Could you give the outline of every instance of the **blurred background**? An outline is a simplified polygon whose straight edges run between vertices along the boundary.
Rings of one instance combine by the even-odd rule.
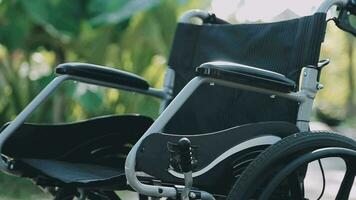
[[[266,1],[252,0],[108,0],[78,0],[74,1],[60,0],[0,0],[0,125],[13,119],[38,92],[53,79],[55,66],[60,63],[72,61],[87,62],[114,67],[142,75],[153,87],[161,87],[177,19],[185,11],[194,8],[211,10],[220,17],[233,23],[276,21],[312,14],[322,0],[270,0]],[[321,82],[326,86],[318,95],[315,106],[314,119],[316,126],[323,126],[340,131],[351,137],[356,137],[356,98],[356,68],[356,43],[354,38],[338,29],[333,22],[329,22],[326,38],[322,48],[321,59],[330,58],[332,62],[323,72]],[[88,85],[67,82],[43,105],[34,113],[29,121],[42,123],[71,122],[102,115],[138,112],[156,118],[159,102],[155,99],[130,93]],[[8,176],[0,173],[0,199],[46,199],[47,196],[26,180]]]

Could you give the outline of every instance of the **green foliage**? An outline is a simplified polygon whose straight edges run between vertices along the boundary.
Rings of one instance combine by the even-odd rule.
[[[10,51],[15,49],[19,47],[25,48],[26,36],[30,33],[31,25],[26,17],[25,13],[21,12],[19,4],[15,4],[8,1],[4,1],[1,6],[0,13],[0,39],[1,43],[7,47]]]
[[[0,86],[0,125],[10,121],[27,105],[29,101],[55,77],[53,73],[55,66],[60,63],[78,61],[106,65],[141,75],[154,87],[161,87],[168,55],[176,24],[177,16],[183,11],[193,8],[203,7],[207,1],[165,0],[78,0],[74,1],[62,0],[1,0],[0,5]],[[64,122],[85,119],[95,116],[111,114],[136,113],[157,117],[159,102],[155,99],[133,93],[68,82],[61,87],[53,96],[34,113],[30,120],[34,122]],[[348,82],[344,79],[348,60],[343,47],[345,39],[339,30],[330,29],[324,46],[323,57],[331,57],[335,66],[329,66],[323,73],[322,81],[327,87],[319,96],[317,104],[345,105],[348,92],[344,89]],[[38,190],[30,189],[29,184],[0,175],[1,194],[6,191],[10,191],[17,184],[21,184],[21,191],[33,192]],[[20,198],[27,199],[25,195],[15,192],[13,198]],[[3,182],[10,183],[8,188],[3,186]],[[334,44],[339,44],[336,49]]]
[[[95,16],[89,20],[92,25],[102,25],[117,24],[126,20],[133,16],[136,13],[140,11],[146,10],[160,3],[161,0],[129,0],[131,1],[123,0],[108,0],[104,1],[100,0],[91,0],[88,6],[89,13]]]
[[[146,78],[153,87],[161,87],[170,45],[174,32],[178,9],[183,2],[155,0],[79,0],[75,1],[57,0],[1,0],[0,5],[0,83],[2,87],[0,87],[0,125],[13,119],[54,77],[53,71],[57,64],[69,61],[86,62],[109,66],[136,73]],[[157,116],[159,100],[132,93],[83,84],[68,82],[59,88],[57,92],[32,115],[30,121],[41,123],[75,121],[101,115],[131,113],[139,113],[153,117]],[[21,190],[30,193],[37,191],[28,187],[27,182],[20,182],[3,175],[0,180],[3,189],[11,192],[11,188],[18,190],[15,184],[21,184]],[[21,192],[16,195],[4,196],[21,199],[26,198]],[[8,188],[3,186],[4,181],[11,183]],[[0,195],[0,199],[5,197]]]
[[[83,5],[82,1],[70,1],[48,0],[45,1],[41,0],[30,0],[32,1],[25,0],[21,0],[20,3],[27,15],[33,23],[42,27],[53,37],[65,40],[75,37],[79,33],[80,29],[80,21],[85,13],[82,10]]]
[[[12,177],[2,173],[0,175],[0,181],[1,185],[0,190],[0,199],[3,200],[13,200],[24,199],[29,200],[50,199],[49,195],[42,192],[41,192],[39,188],[34,187],[30,180],[24,179],[25,178]],[[18,188],[20,184],[21,188]]]
[[[44,1],[40,0],[29,1],[25,0],[12,1],[8,0],[3,0],[0,5],[0,45],[0,64],[2,88],[0,92],[7,95],[12,101],[0,100],[0,122],[3,123],[12,119],[53,77],[52,71],[56,64],[68,61],[79,61],[112,66],[142,75],[154,86],[161,86],[170,43],[173,36],[178,3],[174,1],[146,0],[121,1],[113,0],[85,0],[75,1],[53,0]],[[31,121],[45,122],[70,121],[110,113],[137,112],[137,109],[154,117],[158,107],[158,101],[135,95],[133,102],[131,94],[115,91],[117,98],[109,98],[107,91],[101,88],[91,88],[83,91],[73,84],[66,84],[32,116]],[[37,57],[46,57],[39,61]]]

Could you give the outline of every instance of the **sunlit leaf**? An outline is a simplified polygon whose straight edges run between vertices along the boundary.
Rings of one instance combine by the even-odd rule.
[[[18,5],[14,4],[9,4],[7,9],[3,15],[0,19],[0,43],[7,47],[10,51],[11,51],[17,48],[25,48],[25,44],[24,44],[31,29],[31,24],[24,13],[19,9]]]
[[[79,102],[83,109],[89,112],[94,113],[101,107],[102,103],[103,96],[101,93],[97,92],[93,92],[89,90],[84,93],[84,94],[79,97]]]
[[[80,27],[80,21],[83,14],[83,6],[81,1],[69,1],[47,0],[46,1],[40,0],[30,0],[32,1],[24,0],[20,0],[25,10],[28,14],[31,19],[36,24],[40,25],[50,34],[54,37],[60,38],[66,40],[77,35],[79,31]]]
[[[159,3],[162,0],[91,0],[89,6],[89,11],[94,17],[89,21],[95,26],[100,25],[115,24],[119,23],[129,18],[138,12],[151,8]]]

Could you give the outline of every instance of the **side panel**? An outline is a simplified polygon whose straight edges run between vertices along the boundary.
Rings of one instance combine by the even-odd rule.
[[[142,171],[161,180],[163,183],[183,184],[183,174],[174,171],[170,166],[170,154],[168,148],[168,143],[175,143],[183,137],[188,137],[196,148],[192,156],[198,161],[193,172],[194,182],[193,186],[212,192],[223,194],[227,188],[224,184],[229,185],[233,183],[241,171],[240,167],[245,167],[253,157],[268,146],[276,142],[281,138],[300,131],[295,125],[285,122],[262,122],[264,123],[249,124],[242,126],[235,127],[221,131],[207,134],[191,135],[178,135],[155,133],[150,135],[143,140],[138,150],[136,159],[138,171]]]

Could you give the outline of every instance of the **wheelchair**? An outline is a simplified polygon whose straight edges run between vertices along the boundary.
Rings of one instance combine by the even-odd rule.
[[[320,158],[337,157],[344,161],[347,168],[335,199],[348,199],[356,173],[356,141],[332,132],[310,132],[309,123],[314,98],[323,85],[319,82],[322,69],[328,64],[329,60],[319,61],[319,55],[327,24],[327,12],[333,6],[337,5],[339,13],[333,19],[338,27],[356,36],[356,28],[351,25],[351,17],[356,16],[356,0],[325,0],[314,15],[279,22],[255,24],[230,24],[205,11],[193,10],[184,14],[178,24],[170,56],[163,89],[152,88],[143,78],[131,73],[107,67],[83,63],[63,63],[56,68],[57,77],[39,93],[15,119],[2,127],[0,137],[1,162],[0,167],[3,172],[33,180],[36,184],[50,192],[56,200],[73,199],[116,200],[121,198],[114,192],[120,190],[135,190],[141,199],[157,199],[161,198],[189,200],[198,199],[206,200],[221,199],[237,200],[252,199],[306,199],[304,179],[308,169],[308,163],[318,161],[323,172]],[[105,116],[67,124],[33,124],[25,122],[32,112],[62,83],[71,80],[139,93],[162,99],[161,113],[156,120],[141,115]],[[200,24],[193,24],[192,18],[197,18]]]

